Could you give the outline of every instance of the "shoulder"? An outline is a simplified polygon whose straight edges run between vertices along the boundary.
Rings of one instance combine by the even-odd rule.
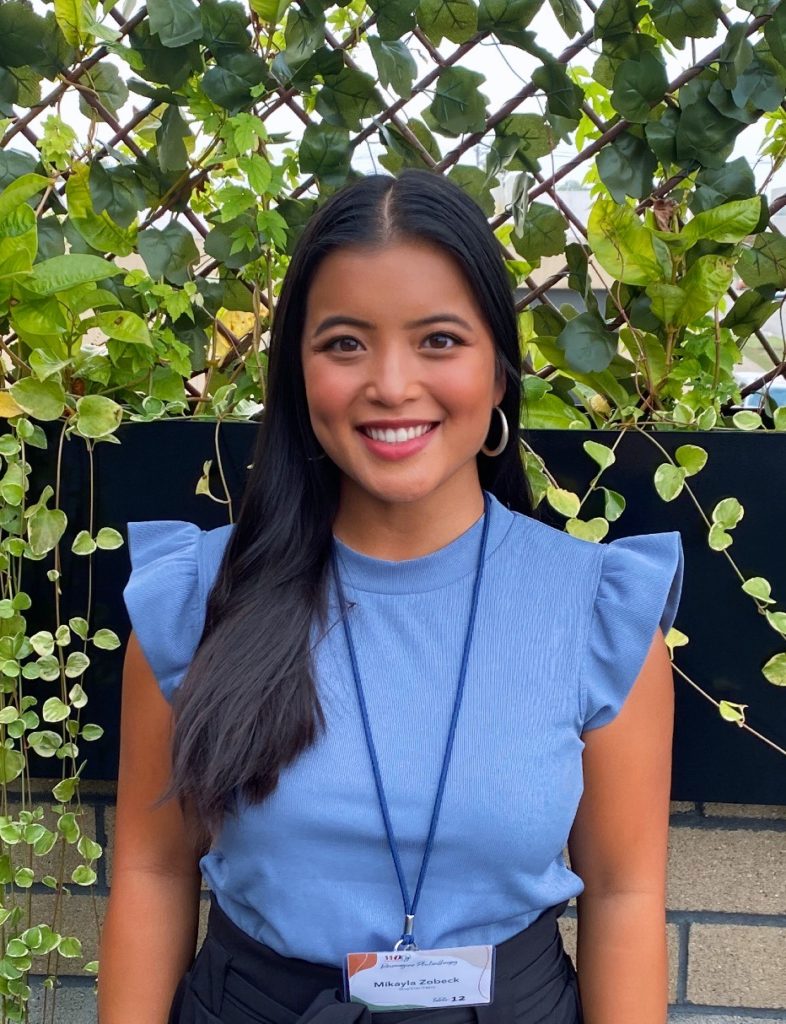
[[[225,549],[233,530],[232,523],[205,531],[193,522],[177,520],[146,520],[127,523],[127,531],[131,571],[122,592],[132,627],[166,697],[170,700],[192,657],[203,632],[207,599],[216,577]]]

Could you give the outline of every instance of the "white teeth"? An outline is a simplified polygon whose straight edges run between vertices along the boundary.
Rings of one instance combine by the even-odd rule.
[[[391,444],[404,442],[423,435],[431,429],[432,424],[424,424],[416,427],[391,429],[363,428],[365,433],[373,439],[379,441]]]

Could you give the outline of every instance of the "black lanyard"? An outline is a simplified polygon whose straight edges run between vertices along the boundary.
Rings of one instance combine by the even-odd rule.
[[[394,948],[418,949],[414,941],[414,918],[432,849],[450,763],[458,718],[462,700],[485,557],[489,523],[489,498],[484,490],[484,518],[468,623],[453,709],[440,776],[432,813],[430,826],[414,896],[411,902],[390,817],[377,754],[373,739],[349,621],[344,593],[336,563],[336,547],[334,542],[331,549],[332,566],[363,724],[366,741],[372,765],[377,793],[389,844],[401,891],[405,913],[403,932]]]

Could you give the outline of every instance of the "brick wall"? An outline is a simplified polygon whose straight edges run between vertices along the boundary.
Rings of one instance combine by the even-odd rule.
[[[667,930],[669,944],[671,1024],[773,1024],[786,1021],[786,806],[672,803],[671,817]],[[92,828],[107,852],[99,862],[95,896],[71,885],[73,895],[65,901],[63,912],[70,932],[81,936],[86,960],[97,958],[97,938],[111,880],[114,784],[83,784],[84,831]],[[74,971],[74,961],[60,959],[60,987],[46,995],[46,1009],[41,983],[46,967],[32,984],[30,1024],[95,1024],[95,978]],[[576,909],[573,900],[560,923],[566,947],[575,960]],[[55,896],[38,883],[33,888],[33,905],[44,921]],[[206,925],[207,893],[203,891],[200,942]]]

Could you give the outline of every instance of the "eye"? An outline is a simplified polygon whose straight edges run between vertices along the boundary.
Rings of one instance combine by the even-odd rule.
[[[441,332],[436,332],[436,333],[429,335],[426,341],[432,341],[435,339],[442,342],[447,341],[452,344],[438,344],[431,346],[438,350],[447,350],[457,346],[463,344],[460,340],[453,335]]]
[[[350,346],[359,346],[359,342],[354,338],[347,336],[341,336],[330,340],[322,347],[321,351],[331,351],[352,354],[360,349],[357,347],[344,347],[346,342]]]

